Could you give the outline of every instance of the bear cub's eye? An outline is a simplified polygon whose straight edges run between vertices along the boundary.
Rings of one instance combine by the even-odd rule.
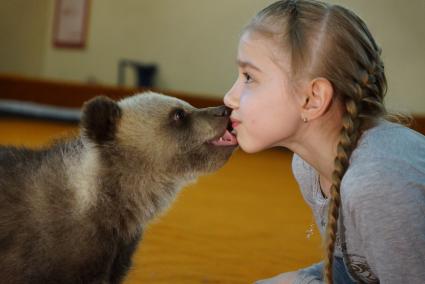
[[[176,109],[174,112],[173,116],[173,120],[176,122],[183,121],[186,116],[186,112],[182,109]]]

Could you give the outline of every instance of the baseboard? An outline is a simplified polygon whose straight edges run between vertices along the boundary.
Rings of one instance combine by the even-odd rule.
[[[101,85],[84,84],[66,81],[38,79],[25,77],[14,75],[10,75],[0,74],[0,99],[19,100],[43,104],[48,104],[63,107],[81,107],[84,102],[98,95],[105,95],[117,100],[141,92],[150,90],[183,99],[196,107],[205,107],[219,105],[223,105],[222,101],[211,96],[153,88],[149,89],[145,88],[131,88]]]

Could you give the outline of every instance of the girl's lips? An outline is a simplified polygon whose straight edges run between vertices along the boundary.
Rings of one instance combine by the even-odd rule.
[[[240,123],[240,121],[233,119],[231,119],[232,123],[232,128],[235,129]]]

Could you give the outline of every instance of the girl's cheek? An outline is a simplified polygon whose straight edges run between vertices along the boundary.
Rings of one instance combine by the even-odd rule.
[[[245,110],[246,106],[247,96],[245,92],[242,92],[240,98],[240,103],[239,108],[240,112],[244,113],[242,112]]]

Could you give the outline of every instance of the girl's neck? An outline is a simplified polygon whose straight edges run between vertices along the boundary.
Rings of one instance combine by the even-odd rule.
[[[334,111],[328,113],[323,117],[307,122],[301,126],[298,137],[287,147],[290,149],[304,160],[315,169],[320,177],[320,182],[323,192],[326,197],[329,197],[330,189],[332,182],[332,174],[334,170],[334,162],[337,152],[337,148],[340,138],[340,133],[342,125],[341,119],[341,115],[339,111]]]

